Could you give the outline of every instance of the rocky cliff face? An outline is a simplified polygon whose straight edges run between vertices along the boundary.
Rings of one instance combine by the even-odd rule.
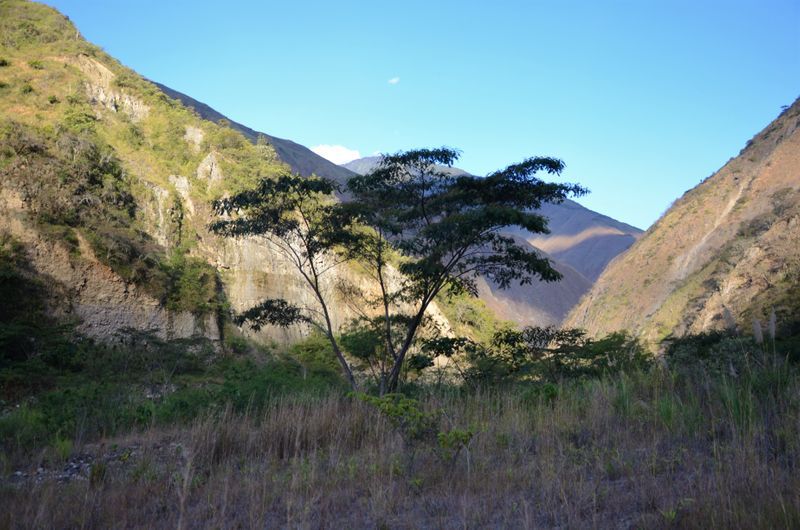
[[[196,315],[188,311],[167,311],[160,301],[132,283],[125,281],[109,267],[98,260],[90,246],[83,237],[78,236],[79,249],[82,259],[75,259],[64,245],[44,237],[31,227],[24,202],[15,194],[5,191],[0,194],[0,230],[23,242],[32,267],[46,280],[51,311],[63,319],[77,321],[76,331],[88,336],[110,341],[115,340],[119,332],[129,329],[153,333],[163,339],[172,339],[202,336],[215,341],[220,339],[220,330],[214,314]]]
[[[800,289],[800,104],[798,100],[748,143],[739,155],[699,185],[685,193],[631,249],[613,262],[567,320],[568,325],[585,327],[594,335],[620,329],[632,329],[653,344],[666,337],[722,327],[725,307],[737,318],[741,327],[749,330],[753,318],[765,319],[773,306],[783,327],[797,327]]]

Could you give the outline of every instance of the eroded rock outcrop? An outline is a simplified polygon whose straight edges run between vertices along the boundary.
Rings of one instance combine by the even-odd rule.
[[[125,281],[95,257],[89,244],[79,235],[79,255],[74,255],[63,245],[44,237],[29,225],[25,204],[18,196],[8,191],[0,193],[0,230],[23,242],[32,266],[39,274],[47,279],[50,310],[57,316],[77,321],[76,331],[91,337],[107,341],[116,341],[120,332],[129,329],[152,333],[164,339],[176,339],[202,337],[215,341],[221,338],[215,315],[196,316],[187,311],[177,312],[166,310],[160,301],[145,293],[140,287]]]

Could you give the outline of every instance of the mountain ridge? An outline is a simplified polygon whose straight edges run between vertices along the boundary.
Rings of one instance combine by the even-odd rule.
[[[773,306],[783,327],[798,328],[797,297],[800,292],[800,112],[799,98],[745,145],[739,154],[712,175],[680,197],[629,251],[613,262],[567,319],[567,324],[587,328],[594,336],[618,329],[631,329],[649,343],[656,344],[665,338],[726,327],[724,312],[730,311],[741,329],[751,329],[754,317],[765,321]]]
[[[261,135],[265,137],[269,143],[275,150],[281,160],[288,164],[296,173],[307,177],[313,174],[330,178],[341,184],[347,181],[354,173],[321,157],[306,147],[291,140],[279,138],[253,129],[229,118],[210,106],[174,89],[152,80],[151,82],[169,96],[180,101],[184,106],[194,109],[201,118],[214,122],[221,120],[227,121],[232,128],[240,132],[252,142],[256,143]]]

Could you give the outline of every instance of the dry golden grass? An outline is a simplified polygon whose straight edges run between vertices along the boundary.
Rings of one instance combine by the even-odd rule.
[[[665,373],[635,375],[562,387],[555,399],[538,398],[517,390],[429,395],[421,399],[426,410],[441,410],[440,429],[472,429],[476,435],[455,461],[442,456],[434,442],[409,443],[380,413],[366,404],[343,396],[278,402],[256,417],[221,411],[184,428],[154,430],[81,448],[74,453],[95,461],[85,479],[61,483],[40,472],[40,479],[5,480],[0,491],[0,528],[502,528],[575,527],[796,528],[800,525],[798,381],[780,368],[752,380],[702,379],[690,383]],[[44,462],[29,462],[31,475]]]

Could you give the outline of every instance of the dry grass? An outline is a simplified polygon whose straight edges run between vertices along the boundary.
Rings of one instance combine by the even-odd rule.
[[[536,398],[519,391],[434,395],[423,398],[425,409],[442,411],[440,429],[473,428],[476,436],[454,462],[442,457],[432,443],[409,444],[378,412],[365,403],[341,396],[277,403],[255,418],[223,411],[181,429],[155,430],[79,449],[78,453],[95,460],[87,479],[62,484],[54,480],[5,481],[0,492],[0,527],[73,528],[371,528],[580,527],[797,528],[800,524],[800,502],[798,384],[792,377],[761,387],[758,381],[701,380],[691,383],[663,373],[589,382],[562,388],[554,400]]]

